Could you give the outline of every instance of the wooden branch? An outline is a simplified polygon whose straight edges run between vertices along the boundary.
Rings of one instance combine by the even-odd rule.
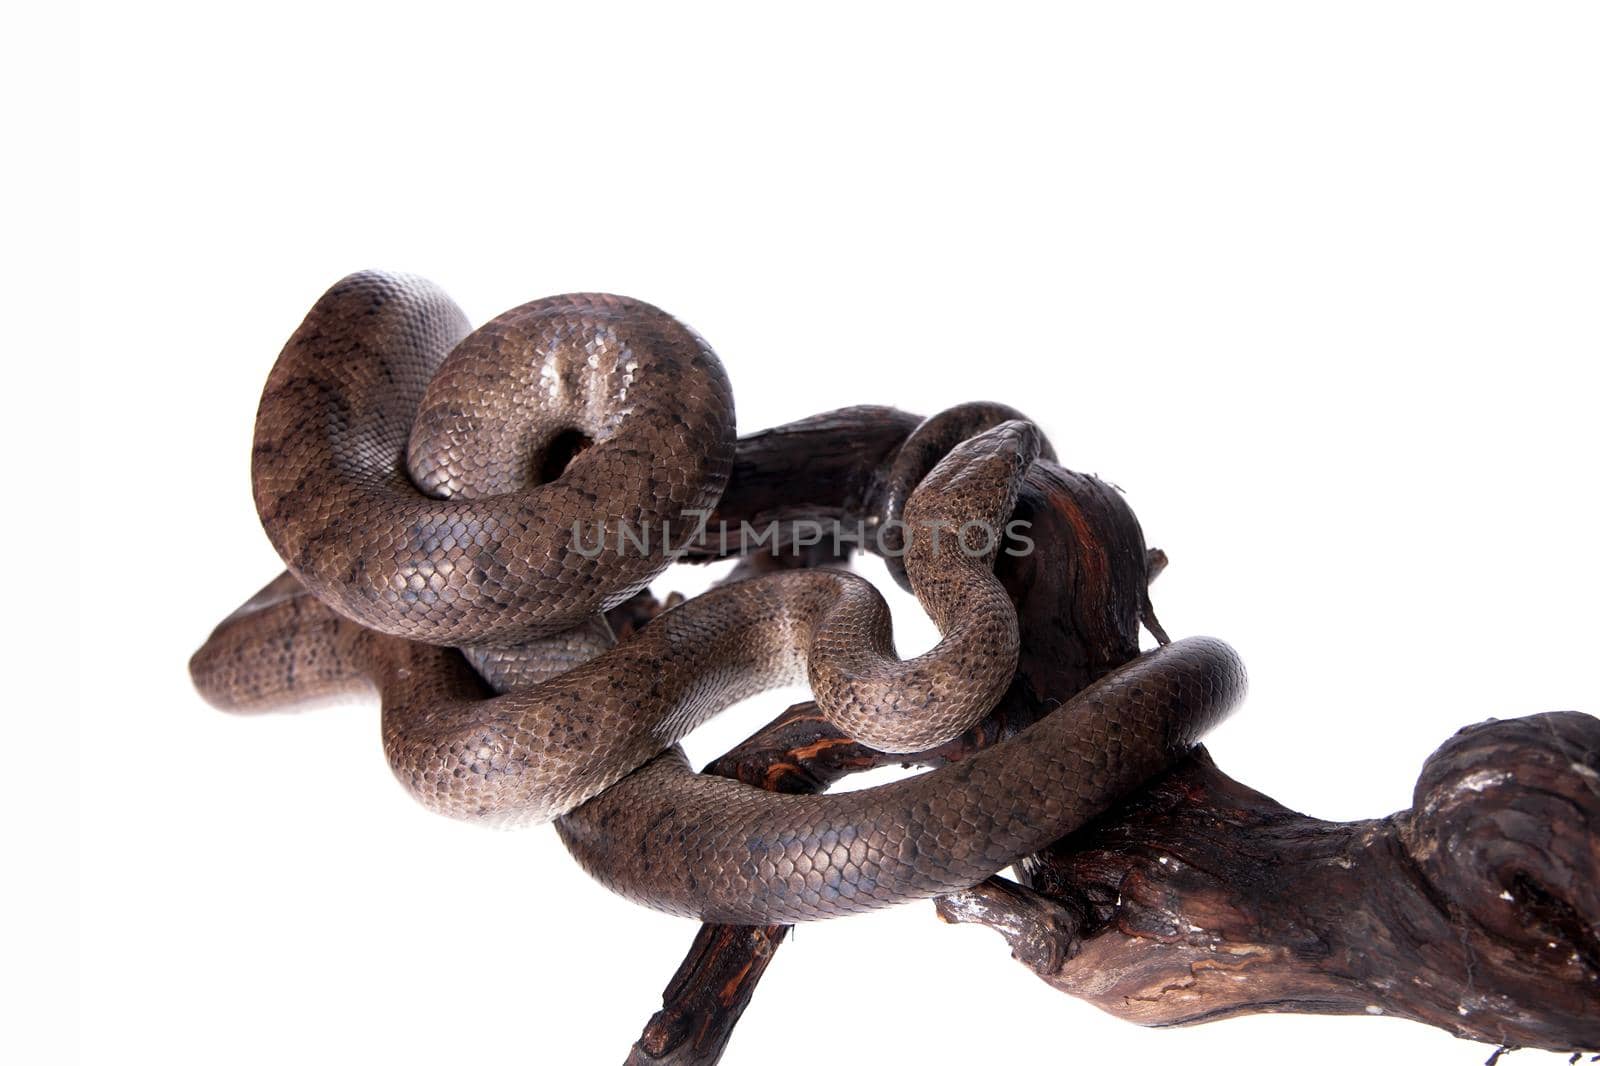
[[[1444,745],[1425,765],[1412,811],[1370,822],[1326,823],[1295,813],[1220,773],[1203,750],[1106,817],[1021,865],[1022,884],[998,878],[935,903],[945,920],[978,922],[1002,932],[1017,958],[1053,986],[1142,1025],[1180,1025],[1258,1012],[1377,1013],[1406,1017],[1493,1044],[1569,1050],[1600,1046],[1600,721],[1561,713],[1471,727]],[[1033,521],[1034,554],[1000,559],[996,570],[1017,604],[1024,642],[1017,676],[995,713],[961,739],[919,756],[885,756],[836,733],[809,703],[796,705],[706,770],[780,792],[820,792],[845,775],[887,764],[940,765],[1011,736],[1138,652],[1139,624],[1166,640],[1149,606],[1148,583],[1167,563],[1163,552],[1145,547],[1136,519],[1115,490],[1095,479],[1040,462],[1030,474],[1015,516]],[[885,409],[854,409],[767,432],[742,461],[714,522],[855,521],[873,512],[878,467],[916,420]],[[628,1062],[703,1065],[717,1062],[787,928],[703,926]],[[699,558],[743,551],[738,539]],[[813,553],[785,566],[826,562]]]
[[[1014,956],[1052,986],[1141,1025],[1184,1025],[1262,1011],[1399,1016],[1433,1025],[1463,1037],[1509,1047],[1600,1051],[1600,719],[1567,711],[1471,726],[1446,742],[1424,765],[1410,810],[1379,820],[1334,824],[1298,814],[1225,776],[1202,752],[1101,820],[1053,846],[1025,866],[1022,886],[997,878],[936,903],[941,918],[992,926],[1010,942]]]
[[[663,1063],[678,1066],[717,1062],[760,979],[791,927],[783,925],[758,926],[704,925],[663,994],[664,1008],[652,1017],[626,1059],[626,1066]]]
[[[860,406],[837,410],[739,438],[730,481],[717,507],[708,520],[706,542],[692,547],[685,561],[705,561],[751,553],[742,535],[745,524],[763,534],[770,525],[776,529],[776,544],[759,545],[761,551],[769,555],[794,543],[793,528],[799,521],[827,527],[869,519],[889,460],[922,418],[887,406]]]

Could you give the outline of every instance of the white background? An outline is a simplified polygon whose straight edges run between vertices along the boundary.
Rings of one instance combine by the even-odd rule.
[[[64,246],[81,233],[81,365],[77,384],[18,379],[11,496],[26,504],[23,604],[56,605],[76,586],[78,615],[21,612],[33,636],[83,664],[22,663],[20,759],[40,780],[14,787],[32,902],[15,910],[30,960],[7,999],[38,1031],[30,1062],[82,1053],[89,1063],[618,1062],[653,1009],[695,927],[629,905],[585,880],[548,829],[496,834],[426,815],[389,776],[372,706],[248,720],[212,712],[189,689],[184,662],[214,623],[279,569],[251,508],[247,467],[255,400],[278,348],[325,286],[361,266],[410,270],[436,279],[479,321],[532,297],[587,288],[623,292],[669,308],[708,337],[730,370],[745,432],[845,404],[878,401],[925,413],[976,397],[1010,401],[1040,421],[1066,464],[1116,481],[1173,563],[1154,596],[1169,631],[1228,638],[1251,666],[1252,696],[1211,747],[1225,770],[1295,807],[1336,819],[1401,809],[1423,758],[1461,724],[1567,707],[1596,711],[1594,473],[1600,222],[1600,28],[1593,5],[1256,4],[1039,6],[209,5],[89,4],[77,64],[55,63],[8,94],[56,145],[24,179],[49,258],[23,259],[18,273],[54,299],[15,308],[38,332],[11,354],[22,365],[58,361],[74,330]],[[1141,1030],[1056,994],[1012,962],[993,933],[941,925],[922,904],[799,930],[764,980],[725,1061],[743,1063],[825,1052],[847,1062],[990,1060],[1224,1063],[1481,1062],[1490,1049],[1387,1018],[1256,1017],[1170,1033]],[[59,440],[75,406],[81,419],[80,546],[27,506],[40,439]],[[778,695],[726,715],[690,744],[698,758],[722,750],[784,705]],[[80,100],[81,215],[71,218],[71,100]],[[83,719],[74,738],[60,703],[81,670]],[[933,639],[902,598],[903,651]],[[706,576],[672,572],[657,587],[696,589]],[[80,855],[63,825],[77,803]]]

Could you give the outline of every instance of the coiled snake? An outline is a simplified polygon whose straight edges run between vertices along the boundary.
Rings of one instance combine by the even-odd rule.
[[[701,337],[658,309],[617,296],[573,295],[533,301],[473,331],[448,297],[421,279],[367,272],[343,279],[317,302],[274,365],[258,411],[253,466],[256,507],[288,570],[220,625],[189,664],[200,693],[221,708],[251,712],[375,687],[381,699],[384,750],[399,779],[428,807],[455,816],[510,825],[555,819],[568,848],[598,880],[649,906],[709,920],[768,924],[834,916],[966,887],[1066,834],[1180,756],[1243,695],[1244,669],[1229,647],[1203,637],[1166,644],[1099,682],[1029,729],[965,761],[892,784],[835,796],[786,796],[691,772],[675,742],[733,701],[803,677],[828,721],[859,741],[889,752],[920,752],[961,734],[994,707],[1017,665],[1017,616],[991,569],[1023,475],[1047,447],[1034,427],[999,405],[969,405],[930,420],[896,452],[874,519],[893,524],[896,566],[942,633],[932,651],[901,661],[884,600],[869,583],[842,569],[790,570],[727,583],[661,614],[630,640],[616,644],[602,612],[631,598],[680,554],[685,537],[722,496],[737,452],[731,391],[719,360]]]

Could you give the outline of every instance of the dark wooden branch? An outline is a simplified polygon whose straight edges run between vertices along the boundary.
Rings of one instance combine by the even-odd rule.
[[[1409,1018],[1493,1044],[1561,1049],[1600,1049],[1600,721],[1567,713],[1471,727],[1443,746],[1425,766],[1412,811],[1370,822],[1326,823],[1295,813],[1220,773],[1202,751],[1098,822],[1021,865],[1022,884],[998,877],[935,904],[945,920],[987,924],[1004,934],[1017,958],[1054,986],[1143,1025],[1180,1025],[1258,1012],[1379,1013]],[[797,705],[706,769],[777,792],[819,792],[849,773],[893,763],[936,765],[957,760],[1020,730],[1138,652],[1139,625],[1166,640],[1149,606],[1148,583],[1167,564],[1164,553],[1146,549],[1136,520],[1114,488],[1043,462],[1032,471],[1015,516],[1033,521],[1036,550],[1029,557],[1000,557],[996,570],[1017,602],[1024,642],[1017,676],[995,713],[957,742],[917,756],[886,756],[841,737],[809,704]],[[890,455],[916,419],[883,409],[853,409],[770,431],[747,452],[714,522],[853,521],[875,506],[873,464]],[[711,1064],[718,1060],[787,928],[704,926],[629,1058],[630,1063]],[[741,552],[738,541],[697,557]],[[828,561],[814,553],[782,566]]]
[[[749,553],[742,535],[746,524],[760,534],[773,525],[779,549],[792,544],[794,522],[807,522],[827,527],[869,519],[888,461],[922,418],[890,407],[860,406],[836,410],[739,438],[729,484],[708,522],[705,543],[692,546],[685,561],[704,561]],[[764,544],[760,549],[770,555],[774,545]]]
[[[1028,862],[1021,886],[998,878],[938,902],[942,918],[992,926],[1010,942],[1015,957],[1049,984],[1126,1019],[1148,1025],[1184,1025],[1261,1011],[1388,1015],[1408,1018],[1491,1044],[1565,1051],[1600,1048],[1600,721],[1569,711],[1471,726],[1446,742],[1424,765],[1410,810],[1375,821],[1331,823],[1300,815],[1227,777],[1202,752],[1103,819]]]
[[[680,1066],[717,1062],[765,970],[792,927],[783,925],[758,926],[704,925],[663,993],[664,1008],[653,1015],[627,1057],[627,1066],[664,1063]]]

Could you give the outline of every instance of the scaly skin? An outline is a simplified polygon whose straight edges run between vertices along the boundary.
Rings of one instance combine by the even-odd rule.
[[[629,899],[666,912],[722,923],[760,925],[814,920],[861,912],[968,887],[1075,830],[1171,764],[1235,707],[1245,691],[1245,668],[1230,647],[1210,638],[1188,638],[1149,653],[1088,689],[1029,729],[966,760],[887,785],[837,795],[786,795],[691,771],[678,748],[664,754],[557,823],[568,848],[594,877]]]
[[[671,561],[656,539],[648,551],[618,550],[614,538],[592,559],[574,548],[574,520],[650,531],[693,528],[690,512],[715,505],[727,480],[735,434],[731,390],[717,356],[694,332],[654,307],[622,297],[582,294],[535,301],[506,313],[469,336],[465,318],[447,296],[422,279],[368,272],[345,277],[320,299],[287,344],[269,376],[257,415],[253,468],[255,504],[274,547],[304,584],[341,613],[381,632],[436,644],[509,646],[570,628],[639,591]],[[592,442],[555,480],[471,499],[436,498],[464,489],[534,473],[536,456],[573,434]]]
[[[947,635],[932,651],[904,662],[895,657],[889,608],[870,583],[843,571],[819,570],[773,574],[723,586],[660,615],[634,639],[593,656],[593,633],[575,629],[525,647],[520,669],[533,670],[538,657],[577,666],[495,697],[457,651],[381,635],[344,620],[285,574],[225,621],[190,662],[195,684],[212,703],[230,710],[258,710],[374,686],[382,696],[385,749],[396,774],[425,805],[448,815],[505,824],[547,821],[599,793],[733,702],[774,686],[807,678],[825,715],[892,750],[919,751],[961,734],[991,708],[1015,669],[1016,615],[985,560],[955,553],[948,560],[929,543],[918,545],[910,560]],[[909,509],[954,528],[982,503],[1004,514],[1011,507],[1033,440],[1026,423],[1008,423],[961,445],[931,474]],[[985,609],[963,615],[961,602],[977,602]]]
[[[612,538],[597,555],[579,550],[578,526],[688,531],[694,511],[715,506],[734,454],[732,398],[717,358],[696,334],[653,307],[612,295],[557,296],[518,307],[472,333],[445,295],[421,280],[367,272],[341,281],[318,302],[273,367],[258,416],[253,478],[261,520],[290,570],[223,623],[190,662],[196,687],[217,706],[247,712],[375,688],[382,700],[384,749],[399,779],[432,810],[508,825],[557,819],[567,844],[596,878],[653,907],[719,921],[772,922],[826,917],[965,887],[1068,832],[1184,752],[1243,692],[1243,669],[1217,641],[1187,641],[1145,656],[1018,737],[969,761],[887,787],[832,797],[781,796],[690,773],[671,746],[724,706],[769,687],[806,678],[822,711],[840,731],[885,752],[925,751],[960,735],[993,707],[1017,667],[1017,615],[991,569],[1021,482],[1045,445],[1035,428],[998,405],[973,405],[928,421],[890,471],[887,515],[906,524],[904,574],[943,637],[928,654],[899,660],[886,603],[866,581],[828,568],[773,573],[722,586],[660,615],[632,639],[616,646],[601,612],[632,595],[670,562],[677,549],[628,550]]]

